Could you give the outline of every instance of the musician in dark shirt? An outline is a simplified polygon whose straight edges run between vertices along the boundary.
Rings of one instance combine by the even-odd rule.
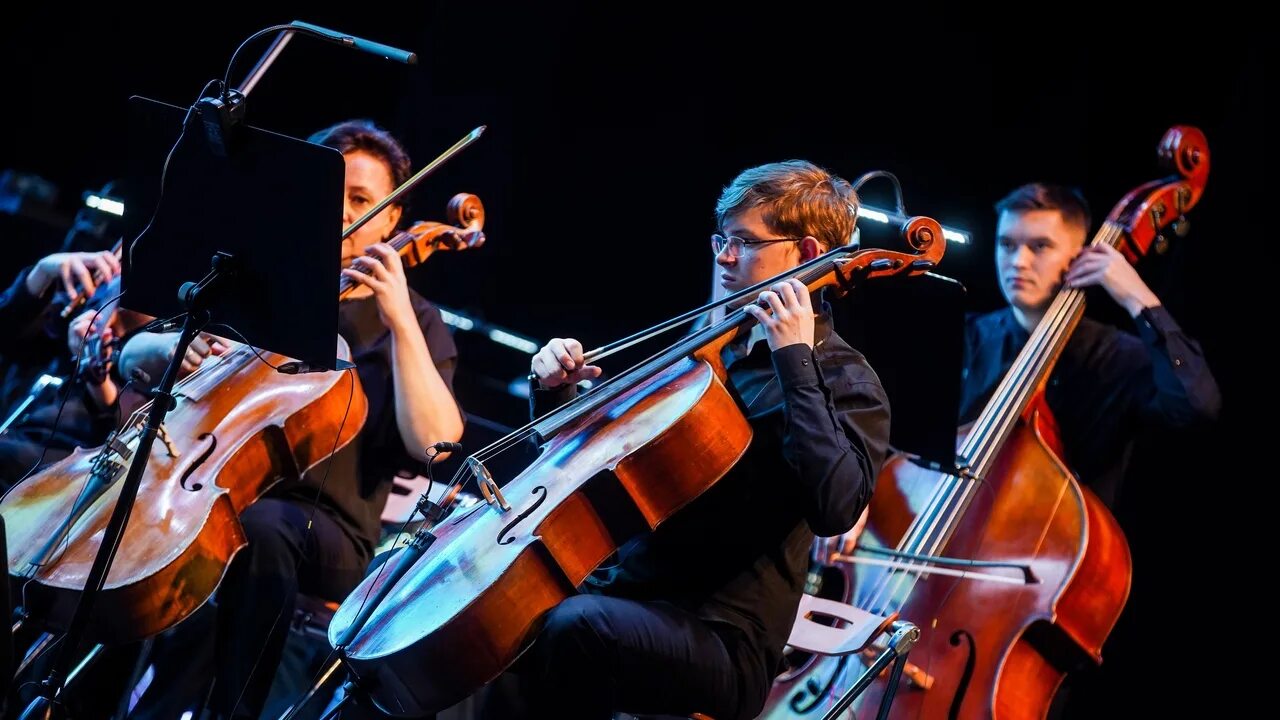
[[[76,317],[66,326],[65,353],[50,361],[42,381],[32,384],[28,398],[18,404],[0,427],[0,489],[5,489],[30,473],[66,457],[77,447],[90,448],[102,444],[119,421],[119,386],[108,373],[93,370],[95,365],[82,355],[86,336],[98,311],[90,308]],[[102,343],[109,343],[120,326],[114,321],[115,309],[103,310],[107,322],[101,331]],[[53,381],[51,389],[41,388]]]
[[[92,303],[69,323],[59,315],[63,304],[82,294],[99,301],[94,292],[120,272],[118,260],[112,252],[68,252],[49,255],[19,273],[10,287],[0,293],[0,492],[7,489],[39,464],[57,461],[79,445],[89,447],[99,444],[116,424],[116,385],[108,378],[88,380],[82,372],[78,377],[75,370],[85,334],[97,308]]]
[[[797,281],[778,283],[760,295],[770,309],[745,304],[761,324],[723,350],[730,384],[751,424],[754,436],[744,456],[717,484],[654,531],[623,545],[614,565],[590,579],[583,592],[550,611],[543,630],[517,668],[518,698],[491,693],[486,717],[608,718],[613,711],[672,714],[708,713],[719,720],[754,717],[762,707],[791,628],[804,584],[813,535],[836,535],[849,529],[867,503],[888,443],[889,412],[882,386],[863,356],[833,332],[826,312],[816,316],[809,292]],[[717,205],[719,231],[712,239],[720,291],[729,294],[795,267],[834,246],[847,244],[855,227],[856,198],[850,184],[808,163],[794,160],[748,169],[726,188]],[[532,359],[535,413],[571,399],[578,381],[599,376],[599,368],[585,364],[580,342],[555,338]]]
[[[1063,284],[1077,288],[1100,287],[1133,319],[1137,335],[1084,317],[1070,337],[1045,387],[1046,401],[1057,424],[1067,466],[1109,507],[1116,507],[1137,437],[1144,428],[1184,429],[1217,419],[1222,398],[1199,345],[1180,328],[1163,304],[1119,251],[1106,244],[1086,246],[1090,225],[1089,206],[1078,192],[1059,186],[1037,183],[1018,187],[995,205],[998,213],[996,259],[999,284],[1009,306],[967,320],[960,418],[962,423],[976,419]],[[1110,642],[1105,651],[1109,662],[1072,673],[1055,698],[1049,717],[1094,717],[1100,709],[1113,707],[1105,678],[1118,659],[1123,662],[1132,642]],[[1121,614],[1111,638],[1125,635],[1133,621],[1133,612]]]
[[[56,287],[66,291],[68,301],[82,294],[91,296],[99,283],[106,282],[120,272],[119,260],[110,252],[72,252],[68,253],[55,253],[45,257],[32,266],[21,271],[10,286],[0,293],[0,354],[6,354],[21,350],[16,342],[25,327],[36,319],[47,309]]]
[[[1217,419],[1222,399],[1199,345],[1182,331],[1158,298],[1119,251],[1107,244],[1086,246],[1091,221],[1087,202],[1076,190],[1037,182],[1015,189],[997,203],[996,269],[1007,307],[967,318],[959,422],[963,424],[975,421],[1063,285],[1077,288],[1100,287],[1135,321],[1136,335],[1084,317],[1073,332],[1047,381],[1045,397],[1058,428],[1066,465],[1110,508],[1117,502],[1136,438],[1143,427],[1184,428]],[[1088,697],[1097,674],[1073,672],[1055,698],[1050,717],[1061,718]],[[844,553],[851,553],[857,538],[857,530],[843,537]],[[1085,707],[1079,716],[1092,717],[1095,711]],[[1123,614],[1116,631],[1123,627],[1129,614]]]
[[[1181,428],[1216,418],[1222,400],[1199,345],[1186,335],[1121,252],[1106,244],[1085,246],[1090,221],[1087,203],[1078,193],[1056,185],[1030,184],[1015,190],[995,205],[998,213],[996,261],[1000,287],[1009,306],[967,319],[960,419],[962,424],[976,419],[1063,284],[1079,288],[1099,286],[1134,319],[1138,336],[1084,317],[1070,338],[1046,386],[1046,399],[1059,428],[1067,465],[1110,507],[1115,503],[1136,434],[1145,425]]]

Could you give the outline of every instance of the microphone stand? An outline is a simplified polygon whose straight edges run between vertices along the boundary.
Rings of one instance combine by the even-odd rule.
[[[39,693],[22,713],[20,720],[41,720],[66,717],[65,709],[59,698],[66,681],[74,654],[78,650],[88,626],[94,604],[104,585],[130,515],[154,442],[168,412],[176,406],[176,399],[171,393],[188,346],[210,321],[209,305],[213,304],[225,280],[233,273],[230,255],[220,253],[212,259],[212,267],[208,275],[198,283],[184,283],[178,295],[187,311],[176,349],[154,394],[146,423],[86,582],[70,621],[68,629],[49,674],[41,683]]]

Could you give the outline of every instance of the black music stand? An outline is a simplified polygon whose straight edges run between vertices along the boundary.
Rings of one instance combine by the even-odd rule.
[[[182,318],[182,331],[175,354],[153,394],[153,404],[98,552],[51,671],[22,718],[63,717],[60,694],[124,530],[156,436],[166,413],[177,404],[171,392],[188,343],[213,321],[231,327],[253,345],[295,358],[315,368],[336,369],[338,291],[345,163],[339,151],[245,125],[217,125],[218,118],[138,97],[130,98],[132,166],[121,192],[129,213],[125,236],[122,306],[160,318]]]
[[[178,135],[187,110],[139,97],[131,98],[130,172],[121,193],[127,208],[139,208],[126,214],[122,307],[165,319],[185,311],[177,295],[182,282],[200,280],[210,269],[210,258],[220,252],[234,256],[235,274],[218,301],[214,321],[231,326],[252,344],[327,369],[335,369],[342,218],[345,164],[339,151],[249,126],[237,129],[235,149],[221,159],[207,141],[204,127],[193,115],[182,141],[170,160],[159,210],[152,221],[151,212],[160,196],[161,168]],[[128,241],[140,234],[151,223],[135,244]]]

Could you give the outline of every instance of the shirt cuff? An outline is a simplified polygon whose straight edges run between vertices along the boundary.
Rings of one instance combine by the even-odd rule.
[[[576,384],[568,383],[552,388],[543,388],[534,375],[528,375],[530,398],[537,398],[539,402],[563,403],[576,398],[578,388]]]
[[[804,343],[796,343],[775,350],[772,354],[772,361],[782,387],[797,387],[809,385],[814,385],[818,384],[817,362],[812,348]]]
[[[1135,319],[1139,334],[1143,341],[1149,345],[1162,344],[1167,336],[1174,332],[1180,331],[1180,327],[1163,305],[1157,305],[1152,307],[1144,308]]]
[[[49,284],[41,294],[35,296],[28,290],[26,280],[34,266],[30,266],[20,271],[15,281],[8,291],[12,302],[19,306],[37,306],[41,308],[52,295],[53,282]]]

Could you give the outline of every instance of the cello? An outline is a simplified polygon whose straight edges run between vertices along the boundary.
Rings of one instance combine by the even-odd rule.
[[[573,594],[588,574],[632,536],[656,528],[719,481],[746,452],[753,433],[739,402],[728,388],[720,349],[755,323],[754,317],[740,308],[465,460],[465,467],[477,477],[488,502],[449,516],[450,507],[427,509],[432,525],[362,582],[344,601],[330,623],[328,637],[373,703],[390,715],[414,717],[446,708],[498,676],[533,639],[546,612]],[[732,297],[727,302],[789,277],[797,278],[812,291],[830,285],[847,286],[875,278],[921,274],[934,267],[946,246],[938,223],[917,216],[903,230],[915,253],[840,247]],[[498,491],[483,461],[527,439],[537,439],[544,452]],[[691,320],[707,307],[682,316]]]
[[[885,461],[870,505],[868,523],[855,556],[838,558],[854,564],[854,605],[880,615],[896,613],[923,631],[896,693],[890,716],[898,718],[1042,718],[1067,671],[1083,663],[1101,663],[1101,648],[1127,601],[1132,574],[1128,543],[1111,513],[1063,462],[1061,444],[1044,396],[1046,382],[1084,311],[1084,290],[1065,288],[1060,291],[974,424],[959,431],[956,472],[929,470],[901,453]],[[1158,156],[1177,174],[1136,187],[1114,206],[1091,242],[1115,246],[1133,264],[1153,246],[1163,250],[1162,231],[1200,201],[1210,168],[1206,137],[1196,127],[1176,126],[1163,135]],[[855,680],[863,665],[823,657],[776,681],[762,718],[821,718]],[[885,692],[887,679],[881,676],[857,699],[856,710],[871,712]]]
[[[354,373],[310,373],[292,376],[275,371],[287,357],[241,345],[205,364],[175,386],[176,407],[169,413],[161,440],[153,449],[121,547],[95,605],[86,638],[104,644],[129,642],[157,634],[185,618],[213,594],[235,553],[246,544],[238,515],[282,478],[302,474],[356,438],[365,420],[366,400]],[[66,624],[83,589],[140,430],[145,406],[124,422],[100,449],[80,449],[14,488],[0,505],[9,536],[9,572],[27,582],[26,599],[55,628]],[[448,207],[457,225],[422,221],[388,239],[407,267],[422,263],[438,250],[464,250],[483,244],[484,207],[475,195],[458,194]],[[351,294],[359,285],[344,277],[339,283],[340,298]],[[350,359],[346,343],[339,337],[339,357]]]

